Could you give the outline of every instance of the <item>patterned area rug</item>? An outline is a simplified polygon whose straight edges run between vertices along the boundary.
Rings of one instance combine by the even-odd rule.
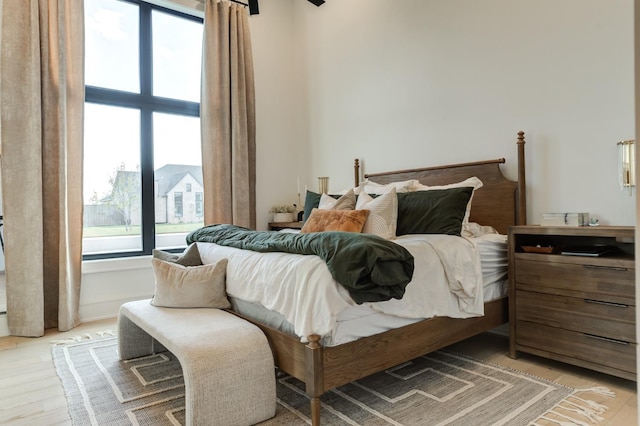
[[[600,415],[607,407],[589,400],[589,394],[598,393],[607,394],[609,390],[602,388],[577,390],[458,354],[439,351],[331,391],[322,396],[322,425],[540,425],[591,425],[603,420]],[[123,362],[118,359],[116,337],[62,344],[52,347],[55,365],[64,387],[71,417],[76,425],[184,425],[184,386],[180,364],[171,353],[167,352]],[[277,416],[260,425],[310,425],[308,400],[304,393],[304,384],[284,373],[277,380]]]

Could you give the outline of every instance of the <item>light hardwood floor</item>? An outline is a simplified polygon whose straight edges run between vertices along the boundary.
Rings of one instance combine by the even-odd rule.
[[[98,332],[116,329],[116,319],[111,319],[81,325],[75,329],[64,333],[49,330],[43,338],[0,337],[0,424],[47,425],[67,425],[71,424],[61,383],[54,369],[51,354],[52,340],[63,339],[86,334],[96,338]],[[604,385],[616,393],[615,399],[595,394],[589,398],[610,407],[604,416],[606,420],[603,424],[607,425],[626,426],[637,425],[636,383],[606,375],[525,354],[514,360],[508,357],[508,340],[505,336],[491,333],[486,333],[451,346],[449,349],[521,371],[537,377],[542,377],[575,388],[585,388]]]

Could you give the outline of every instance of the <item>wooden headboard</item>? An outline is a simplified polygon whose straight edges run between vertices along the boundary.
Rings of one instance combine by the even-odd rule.
[[[492,226],[502,234],[506,234],[509,226],[526,224],[526,190],[524,148],[525,143],[524,132],[520,131],[517,138],[518,162],[518,181],[513,181],[506,178],[500,169],[500,164],[506,163],[504,158],[491,160],[395,171],[365,174],[364,178],[381,184],[412,179],[416,179],[424,185],[442,185],[458,182],[473,176],[478,177],[483,183],[483,187],[474,192],[470,217],[470,221]],[[359,162],[357,158],[354,165],[355,185],[359,185],[360,167]]]

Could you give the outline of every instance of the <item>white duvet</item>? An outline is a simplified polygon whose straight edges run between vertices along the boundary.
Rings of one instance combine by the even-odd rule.
[[[296,334],[303,337],[315,334],[322,336],[329,334],[334,327],[339,314],[348,307],[356,305],[343,287],[334,280],[325,264],[318,256],[281,253],[260,253],[221,246],[213,243],[198,242],[198,247],[203,263],[211,263],[223,258],[228,258],[226,289],[229,296],[260,304],[283,315],[293,326]],[[392,241],[403,246],[414,256],[415,264],[413,279],[407,286],[403,299],[365,304],[374,310],[399,317],[420,319],[441,316],[463,318],[483,315],[482,275],[479,251],[472,239],[445,235],[405,235]]]

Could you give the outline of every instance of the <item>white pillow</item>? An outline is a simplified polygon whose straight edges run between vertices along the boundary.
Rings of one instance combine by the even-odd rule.
[[[381,184],[367,180],[360,183],[360,185],[355,189],[355,193],[359,195],[363,193],[379,195],[387,193],[394,189],[398,193],[410,192],[415,191],[415,187],[420,184],[418,180],[413,179],[405,181],[395,182],[385,184]]]
[[[462,187],[473,187],[474,189],[470,198],[469,199],[466,210],[465,215],[462,222],[462,228],[464,229],[468,227],[471,208],[473,197],[475,191],[483,186],[482,180],[474,176],[469,178],[468,178],[463,181],[445,185],[441,185],[431,186],[425,185],[418,183],[415,187],[415,191],[438,190]]]
[[[353,190],[349,190],[344,194],[340,198],[336,199],[326,194],[322,194],[318,205],[318,209],[327,210],[355,210],[356,200],[355,194]]]
[[[497,230],[491,226],[484,226],[474,222],[469,222],[465,227],[464,224],[462,228],[461,235],[464,237],[474,238],[478,238],[490,234],[499,234]]]
[[[361,193],[358,197],[356,205],[356,210],[370,210],[369,214],[361,233],[374,234],[386,239],[393,239],[396,237],[398,201],[395,187],[391,187],[390,191],[375,198],[366,193]]]

